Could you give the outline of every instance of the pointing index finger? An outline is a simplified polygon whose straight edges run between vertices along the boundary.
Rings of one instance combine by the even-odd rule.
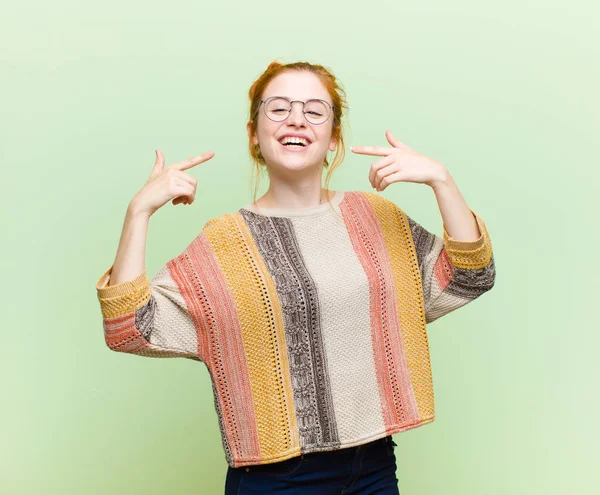
[[[392,149],[384,147],[378,146],[351,146],[351,151],[357,154],[360,154],[376,156],[386,156],[390,154],[391,150]]]
[[[171,165],[173,168],[177,168],[179,170],[186,170],[206,161],[210,159],[215,155],[215,151],[210,151],[200,155],[188,158],[188,159],[175,163]]]

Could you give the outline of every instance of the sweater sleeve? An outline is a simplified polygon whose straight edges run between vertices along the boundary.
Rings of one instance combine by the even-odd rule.
[[[201,361],[199,351],[197,327],[191,315],[182,292],[183,284],[177,264],[172,260],[160,268],[153,279],[149,281],[145,271],[133,280],[125,281],[115,285],[108,285],[113,265],[109,267],[96,283],[97,296],[100,303],[103,320],[105,342],[111,350],[143,356],[163,358],[170,357],[183,357]]]
[[[426,322],[429,323],[450,312],[472,301],[493,287],[495,280],[495,267],[490,238],[484,220],[471,210],[476,220],[481,236],[475,241],[461,241],[451,238],[443,225],[443,238],[428,231],[407,215],[417,255],[422,281]]]

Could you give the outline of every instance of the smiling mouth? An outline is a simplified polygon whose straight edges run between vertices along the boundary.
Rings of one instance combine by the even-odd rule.
[[[289,143],[287,144],[279,143],[286,151],[293,152],[302,152],[306,150],[310,145],[311,143],[306,144],[298,143]]]
[[[297,148],[303,148],[309,146],[301,143],[289,143],[285,144],[279,143],[283,145],[281,146],[292,148],[292,147]]]
[[[283,146],[290,149],[298,149],[308,147],[311,143],[310,139],[300,136],[285,136],[277,140]]]

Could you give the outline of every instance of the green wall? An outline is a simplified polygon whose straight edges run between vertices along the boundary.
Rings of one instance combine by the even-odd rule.
[[[600,334],[594,313],[598,296],[598,214],[599,54],[598,5],[589,1],[553,2],[508,0],[502,3],[467,1],[419,3],[375,0],[364,4],[306,1],[299,5],[271,1],[219,5],[207,2],[34,2],[3,6],[0,36],[0,183],[3,275],[2,306],[0,494],[221,494],[226,470],[208,371],[203,364],[181,359],[162,360],[112,353],[105,345],[94,283],[114,259],[126,206],[147,179],[154,162],[154,148],[162,149],[168,164],[213,149],[217,156],[189,172],[200,181],[192,207],[166,205],[151,219],[146,264],[150,275],[189,244],[208,218],[236,210],[250,201],[250,169],[245,128],[248,87],[273,59],[310,61],[331,67],[346,87],[350,109],[346,145],[386,145],[385,129],[414,149],[447,165],[470,207],[485,219],[493,244],[498,277],[493,291],[428,326],[436,399],[436,419],[432,424],[396,435],[400,493],[407,495],[591,494],[600,484],[597,449]],[[397,182],[382,192],[428,229],[441,235],[441,220],[433,192],[424,185]],[[376,158],[349,153],[332,181],[332,189],[369,190],[368,167]]]

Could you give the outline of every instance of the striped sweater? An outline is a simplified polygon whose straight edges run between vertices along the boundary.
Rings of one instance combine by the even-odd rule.
[[[483,220],[472,210],[482,236],[473,242],[453,240],[443,226],[443,238],[428,232],[389,200],[370,192],[337,192],[331,202],[298,210],[266,209],[248,205],[235,212],[210,219],[185,250],[162,267],[150,282],[145,272],[132,280],[108,286],[112,265],[95,284],[101,308],[106,345],[115,351],[153,357],[183,357],[203,362],[209,371],[226,461],[232,467],[277,462],[306,453],[351,447],[428,423],[434,420],[434,396],[426,324],[472,301],[494,285],[495,271],[491,243]]]

